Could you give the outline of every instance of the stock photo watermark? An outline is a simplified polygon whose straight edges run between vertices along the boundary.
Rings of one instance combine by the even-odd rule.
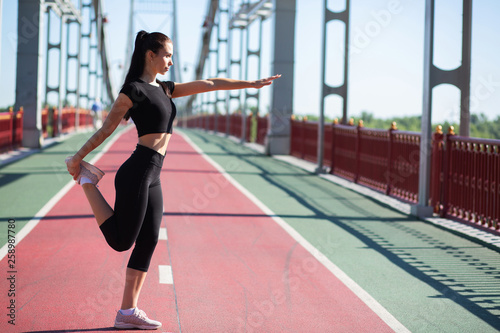
[[[78,312],[80,316],[85,317],[88,322],[92,322],[95,318],[95,314],[100,312],[104,308],[113,302],[115,304],[117,299],[121,296],[123,292],[123,287],[126,276],[123,269],[120,273],[116,270],[112,270],[110,274],[110,278],[109,279],[103,288],[99,290],[95,296],[91,297],[87,297],[85,300],[85,306],[83,306],[81,311]]]
[[[276,311],[280,306],[284,306],[290,298],[290,294],[299,291],[302,285],[309,280],[312,274],[316,273],[320,264],[316,259],[312,257],[304,258],[300,263],[293,264],[287,269],[284,270],[281,276],[282,287],[273,289],[270,294],[270,297],[262,300],[254,300],[252,304],[255,310],[247,314],[245,318],[239,316],[237,319],[237,332],[244,332],[249,333],[262,331],[259,328],[265,324],[266,320],[273,316]]]
[[[7,254],[7,263],[6,278],[8,282],[8,290],[6,291],[7,297],[7,320],[8,324],[12,325],[16,325],[16,316],[17,306],[16,302],[17,282],[16,250],[16,223],[15,219],[9,219],[7,225],[7,244],[8,249]]]
[[[221,191],[225,189],[229,185],[229,181],[223,173],[210,173],[210,181],[204,184],[202,188],[196,187],[192,187],[192,199],[190,204],[184,203],[180,204],[180,211],[184,216],[184,220],[187,224],[191,224],[191,215],[199,213],[208,207],[211,201],[220,195]],[[229,172],[238,170],[241,165],[239,161],[233,161],[228,162],[225,166],[225,170]]]
[[[18,24],[19,28],[19,32],[8,32],[8,40],[12,49],[17,51],[18,44],[28,44],[31,40],[39,35],[40,18],[38,12],[30,19],[24,16],[20,18]]]
[[[491,98],[497,93],[500,87],[500,83],[497,79],[492,73],[487,76],[482,75],[478,77],[478,83],[473,86],[470,91],[470,95],[466,102],[469,106],[469,110],[479,110],[481,103],[485,102]],[[461,114],[460,110],[460,106],[452,107],[448,117],[451,119],[454,119]],[[470,118],[470,112],[469,115]]]
[[[363,49],[367,48],[372,42],[376,38],[392,23],[395,15],[402,13],[404,8],[401,0],[392,0],[387,3],[386,9],[373,10],[369,13],[372,19],[364,23],[362,27],[358,26],[354,27],[352,34],[353,37],[349,43],[349,55],[357,54],[361,54]]]

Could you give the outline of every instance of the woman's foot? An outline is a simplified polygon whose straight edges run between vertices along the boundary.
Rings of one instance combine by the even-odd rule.
[[[140,310],[136,307],[131,315],[123,315],[120,310],[117,313],[114,326],[115,328],[124,329],[143,329],[148,330],[160,328],[163,325],[159,322],[154,320],[149,319],[143,310]]]

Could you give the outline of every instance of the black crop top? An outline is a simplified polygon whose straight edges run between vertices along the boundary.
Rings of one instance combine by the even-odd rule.
[[[120,91],[131,99],[133,106],[128,111],[136,126],[139,137],[147,134],[156,133],[172,133],[173,121],[176,115],[176,108],[170,96],[174,92],[175,84],[171,81],[164,81],[169,93],[164,90],[163,85],[155,86],[138,79],[125,84]]]

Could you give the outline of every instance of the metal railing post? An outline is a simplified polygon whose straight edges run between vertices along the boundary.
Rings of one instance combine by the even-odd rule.
[[[393,122],[390,129],[388,130],[389,134],[388,147],[388,160],[387,171],[387,175],[386,179],[387,179],[386,195],[390,195],[392,189],[393,161],[393,157],[394,133],[397,129],[396,124],[397,123]]]
[[[451,159],[452,148],[452,144],[450,141],[451,136],[455,135],[453,125],[448,130],[448,132],[445,137],[444,146],[445,144],[445,149],[443,163],[443,177],[442,200],[442,205],[443,207],[441,213],[441,217],[446,217],[448,210],[449,188],[450,174],[449,176]]]

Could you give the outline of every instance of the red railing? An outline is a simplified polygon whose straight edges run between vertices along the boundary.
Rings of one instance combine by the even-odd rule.
[[[215,127],[215,116],[212,114],[208,115],[207,114],[206,119],[208,124],[206,129],[210,131],[214,131]]]
[[[255,142],[259,144],[264,145],[268,130],[269,120],[267,116],[266,117],[262,117],[258,116],[257,118],[256,116],[256,133]]]
[[[236,137],[241,138],[242,134],[242,122],[241,117],[243,117],[239,114],[231,114],[230,117],[230,125],[229,134]]]
[[[7,149],[11,149],[12,145],[13,131],[13,117],[11,113],[7,113],[3,112],[1,113],[0,114],[0,146],[3,150]]]
[[[24,114],[22,106],[19,111],[14,113],[11,107],[9,112],[0,113],[0,151],[8,151],[19,147],[22,145],[23,133],[23,122]],[[53,109],[51,110],[44,108],[41,113],[43,138],[58,136],[58,122],[59,112]],[[64,108],[62,114],[62,129],[63,133],[72,132],[75,128],[75,122],[76,112],[74,108]],[[91,111],[87,110],[79,110],[79,127],[82,128],[93,126],[93,117]]]
[[[440,215],[480,225],[489,228],[499,229],[500,211],[500,140],[492,140],[462,137],[448,134],[445,141],[444,168],[444,196]]]
[[[325,127],[324,140],[324,166],[329,166],[331,173],[390,195],[409,202],[416,202],[418,190],[419,140],[419,133],[392,130],[370,129],[359,126],[335,124]],[[291,155],[313,162],[317,163],[317,146],[318,126],[317,122],[298,121],[291,119]]]
[[[11,150],[18,147],[22,145],[22,139],[23,115],[23,111],[22,106],[18,112],[13,112],[13,108],[11,107],[8,112],[4,112],[0,113],[0,151],[6,151]]]
[[[226,117],[224,116],[218,115],[217,118],[217,132],[222,133],[226,133]]]
[[[23,111],[22,107],[18,112],[14,112],[12,106],[8,112],[0,112],[0,151],[5,151],[10,150],[17,147],[21,145],[23,138]]]
[[[59,135],[58,130],[58,119],[60,114],[58,110],[54,108],[44,108],[41,113],[42,119],[42,130],[44,138],[51,137],[55,137]],[[68,133],[75,130],[76,113],[76,109],[72,107],[67,108],[62,108],[62,117],[61,121],[62,127],[62,133]],[[80,109],[78,113],[79,119],[79,128],[84,128],[93,126],[94,121],[92,112],[90,110]]]
[[[439,125],[433,137],[430,153],[432,166],[429,203],[440,216],[484,226],[490,230],[500,230],[500,140],[487,140],[460,137],[453,134],[444,135]],[[361,121],[359,126],[334,124],[325,126],[324,149],[324,166],[329,166],[331,173],[410,203],[417,203],[418,193],[420,153],[420,133],[397,130],[394,123],[392,128],[387,130],[364,128]],[[292,116],[291,123],[290,155],[316,163],[317,159],[317,148],[318,126],[317,122],[308,122],[306,118],[299,121]],[[268,127],[267,118],[257,118],[256,142],[263,144]],[[187,119],[187,126],[207,129],[211,116],[195,116]],[[230,118],[229,134],[241,138],[241,115],[233,114]],[[249,141],[250,127],[247,127],[247,141]],[[247,126],[251,123],[250,117],[247,122]]]
[[[180,122],[189,128],[201,128],[202,126],[202,121],[201,117],[188,117],[186,118],[181,120]]]
[[[291,127],[291,146],[290,155],[316,163],[317,161],[317,151],[318,129],[317,122],[308,122],[306,116],[300,121],[292,118]],[[326,139],[331,139],[332,133],[331,128],[325,127],[325,146],[328,145],[325,149],[325,154],[326,152],[328,157],[327,159],[329,163],[331,160],[331,145]],[[330,148],[330,151],[326,151]]]
[[[431,197],[430,204],[434,209],[434,213],[441,213],[443,205],[443,200],[442,196],[444,183],[444,165],[443,163],[445,150],[444,147],[444,136],[442,132],[442,127],[439,125],[433,135],[432,153],[431,154],[432,158],[431,161],[432,165],[431,170]]]
[[[22,146],[23,134],[23,122],[24,114],[23,107],[20,107],[20,110],[14,114],[13,125],[13,147],[14,149]]]
[[[419,166],[420,160],[420,134],[415,132],[398,131],[393,128],[387,133],[389,133],[386,151],[388,164],[387,175],[387,185],[386,194],[403,200],[408,202],[417,203],[418,199]]]
[[[242,137],[242,117],[244,117],[240,114],[232,114],[228,116],[230,117],[230,123],[229,134],[235,137],[240,138]],[[252,120],[251,116],[247,116],[247,118],[245,124],[246,129],[245,134],[245,141],[248,142],[250,141],[251,129],[251,124]]]
[[[226,131],[226,115],[217,115],[217,132],[225,134],[227,132],[232,136],[239,138],[243,137],[242,136],[242,114],[230,114],[229,117],[229,129],[230,130]],[[187,117],[178,121],[183,124],[189,128],[198,128],[207,130],[211,131],[215,131],[215,117],[212,113],[208,115],[198,115]],[[251,133],[251,117],[253,116],[248,116],[246,120],[246,141],[249,142]]]
[[[289,154],[296,157],[301,158],[303,158],[303,139],[302,141],[303,136],[302,131],[303,127],[301,125],[299,121],[295,121],[295,118],[292,114],[292,118],[290,124],[290,150]]]
[[[390,177],[389,173],[390,157],[388,153],[390,132],[385,130],[375,129],[371,129],[360,127],[357,130],[356,172],[355,179],[357,183],[363,184],[383,192],[387,192],[390,184]]]
[[[333,124],[332,129],[333,134],[332,137],[333,142],[332,145],[332,160],[330,166],[330,172],[337,175],[352,181],[356,181],[358,177],[358,164],[357,160],[358,156],[358,139],[357,128],[352,126]]]
[[[433,135],[431,154],[431,164],[430,205],[434,207],[434,211],[442,216],[483,226],[491,229],[500,230],[500,140],[489,140],[460,137],[453,134],[443,135],[441,125]],[[333,124],[325,127],[325,137],[324,166],[330,166],[331,173],[371,188],[410,203],[417,203],[418,193],[420,150],[420,133],[400,131],[394,127],[389,130],[371,129],[358,126]],[[291,155],[317,163],[317,122],[299,121],[291,118]],[[328,161],[328,151],[332,160]]]

